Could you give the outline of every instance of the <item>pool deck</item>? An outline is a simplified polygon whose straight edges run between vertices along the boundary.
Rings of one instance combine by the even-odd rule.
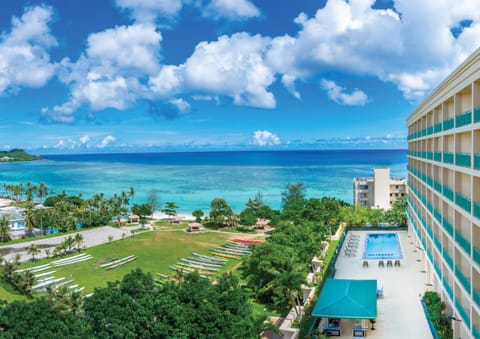
[[[383,232],[349,231],[336,262],[336,269],[335,278],[342,279],[377,279],[377,288],[383,287],[383,297],[377,298],[377,317],[374,330],[367,330],[367,338],[376,339],[400,339],[409,338],[422,339],[432,338],[420,301],[420,297],[429,287],[425,285],[425,274],[422,270],[419,254],[408,236],[407,231]],[[386,259],[384,268],[378,266],[378,260],[368,260],[368,267],[363,267],[363,258],[366,233],[398,233],[404,256],[399,267],[387,267]],[[347,256],[344,251],[351,234],[358,235],[359,241],[355,256]],[[341,320],[342,336],[334,338],[353,338],[352,332],[353,320]]]

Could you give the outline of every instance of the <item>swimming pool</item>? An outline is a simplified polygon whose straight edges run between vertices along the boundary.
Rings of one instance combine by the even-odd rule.
[[[403,253],[399,238],[397,233],[370,233],[366,235],[365,244],[365,249],[363,258],[373,260],[396,259],[403,259]]]

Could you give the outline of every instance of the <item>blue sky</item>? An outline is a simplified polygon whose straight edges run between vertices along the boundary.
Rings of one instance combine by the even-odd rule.
[[[480,8],[475,0],[463,0],[460,7],[457,0],[377,0],[279,1],[263,0],[59,0],[33,1],[3,0],[0,4],[0,149],[23,148],[36,153],[66,153],[130,151],[159,151],[228,149],[406,148],[405,119],[429,92],[480,45]]]

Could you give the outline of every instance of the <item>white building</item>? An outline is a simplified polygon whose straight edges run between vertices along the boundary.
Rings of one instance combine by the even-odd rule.
[[[373,173],[373,177],[361,178],[354,178],[353,183],[354,205],[371,208],[372,207],[387,210],[391,208],[391,206],[397,199],[406,195],[406,178],[390,178],[390,168],[374,168]]]
[[[407,120],[408,130],[408,211],[409,227],[414,244],[422,249],[419,259],[423,264],[426,274],[426,284],[438,292],[447,306],[447,314],[452,317],[452,326],[454,330],[454,338],[480,338],[480,49],[478,49],[434,90],[412,113]]]

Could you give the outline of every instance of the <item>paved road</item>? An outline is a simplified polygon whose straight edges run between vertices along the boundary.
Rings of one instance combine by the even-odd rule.
[[[25,261],[31,258],[31,256],[27,254],[26,248],[33,243],[42,248],[50,248],[52,251],[54,246],[62,242],[67,237],[73,235],[69,234],[56,237],[33,240],[29,242],[13,244],[7,244],[0,247],[1,256],[5,259],[11,260],[17,253],[21,255],[21,261]],[[130,229],[135,229],[139,227],[138,225],[131,227],[127,227],[120,229],[109,226],[103,226],[79,232],[84,237],[84,246],[89,247],[109,242],[109,236],[113,236],[113,240],[121,239],[122,235],[127,236],[131,236]],[[37,257],[40,258],[45,257],[45,253],[42,249],[40,253]]]

